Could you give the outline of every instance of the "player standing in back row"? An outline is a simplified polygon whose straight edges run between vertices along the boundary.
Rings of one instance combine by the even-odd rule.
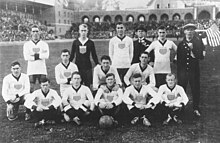
[[[154,51],[155,59],[153,64],[156,81],[156,87],[159,88],[159,86],[166,83],[166,75],[169,73],[171,73],[170,60],[171,49],[172,50],[177,51],[177,47],[174,43],[174,42],[167,39],[166,38],[166,27],[164,26],[160,26],[158,29],[158,40],[155,41],[151,43],[151,44],[146,50],[146,52],[150,53],[153,49]]]
[[[89,30],[87,25],[86,24],[82,24],[80,25],[79,26],[79,38],[73,41],[71,53],[70,57],[70,61],[74,61],[73,60],[75,57],[75,62],[77,66],[82,77],[82,80],[85,85],[89,87],[92,83],[92,65],[90,59],[90,52],[96,65],[99,64],[98,59],[96,54],[95,45],[93,41],[88,38],[88,34]]]
[[[120,22],[116,24],[116,26],[117,36],[114,37],[110,40],[109,45],[109,55],[112,61],[112,66],[116,68],[120,77],[121,80],[124,85],[125,85],[124,80],[125,79],[123,79],[127,71],[131,65],[131,63],[133,56],[133,40],[129,37],[125,35],[125,27],[123,23]]]
[[[33,25],[31,29],[31,40],[25,43],[23,47],[23,52],[24,58],[27,62],[28,60],[27,69],[27,75],[29,75],[29,77],[31,85],[31,91],[32,93],[35,89],[34,84],[35,86],[37,79],[39,83],[41,78],[45,78],[47,74],[47,72],[45,60],[49,58],[49,47],[47,43],[41,40],[40,39],[40,31],[38,26],[37,25]]]

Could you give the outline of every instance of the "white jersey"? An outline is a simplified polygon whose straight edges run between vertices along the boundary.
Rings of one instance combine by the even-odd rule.
[[[11,74],[8,75],[4,77],[3,81],[2,90],[2,95],[5,102],[6,102],[10,100],[14,100],[16,98],[16,94],[20,95],[18,96],[20,97],[29,93],[30,93],[30,84],[29,77],[25,74],[21,73],[20,77],[18,78],[15,77]]]
[[[48,107],[52,105],[53,105],[56,110],[61,104],[61,100],[62,101],[60,97],[56,91],[52,89],[51,90],[50,88],[48,93],[43,93],[42,89],[37,89],[39,90],[35,90],[27,99],[24,104],[26,107],[32,110],[33,110],[32,108],[34,105],[38,107],[42,107],[44,110],[48,110]]]
[[[165,85],[162,85],[159,87],[158,94],[161,98],[161,104],[164,100],[167,103],[174,103],[178,104],[183,103],[185,105],[187,104],[189,100],[183,88],[184,87],[182,87],[178,85],[177,85],[172,89],[171,89],[166,85],[168,84],[163,84]]]
[[[74,87],[72,86],[66,89],[64,93],[62,98],[62,102],[64,107],[64,111],[66,111],[71,108],[73,107],[74,109],[78,110],[80,108],[84,110],[85,111],[86,111],[84,103],[88,101],[89,101],[91,105],[93,104],[94,106],[94,99],[92,94],[90,90],[87,86],[81,85],[78,89],[74,89]]]
[[[112,88],[111,89],[106,86],[107,85],[102,85],[98,90],[95,97],[95,104],[97,107],[99,103],[113,103],[117,106],[121,104],[122,102],[123,91],[122,90],[118,85],[116,85]]]
[[[71,87],[71,85],[66,83],[69,81],[66,79],[71,78],[72,73],[78,71],[78,69],[77,65],[71,62],[69,62],[69,63],[66,67],[63,63],[59,63],[55,68],[55,77],[57,84],[60,84],[60,92],[62,97],[65,90],[66,89],[69,87]]]
[[[129,110],[133,108],[134,107],[133,103],[138,104],[146,105],[152,103],[155,105],[159,103],[160,102],[160,98],[157,94],[151,87],[143,85],[142,86],[139,92],[132,84],[131,86],[130,86],[126,88],[123,96],[123,100],[126,105],[127,103],[127,106]]]
[[[47,43],[41,40],[36,43],[32,42],[34,41],[29,41],[25,43],[23,47],[23,52],[24,58],[27,62],[28,60],[27,69],[27,74],[29,75],[33,75],[40,74],[47,75],[47,71],[46,66],[45,59],[48,59],[49,57],[49,47]],[[35,53],[39,53],[39,59],[37,60],[35,60],[34,55]]]
[[[102,70],[101,65],[97,65],[94,69],[93,80],[93,88],[94,90],[98,90],[99,85],[105,84],[106,82],[106,74],[110,73],[113,73],[115,76],[116,84],[122,85],[120,78],[117,71],[114,67],[110,66],[110,69],[106,72],[108,73],[106,73]]]
[[[122,39],[117,36],[116,36],[112,38],[109,43],[109,55],[112,61],[112,66],[116,68],[128,68],[130,67],[133,56],[133,41],[130,37],[126,36]]]
[[[140,63],[134,63],[136,64],[132,64],[132,65],[129,69],[124,77],[124,80],[126,84],[127,85],[131,84],[130,79],[131,78],[133,74],[138,73],[140,73],[142,76],[142,84],[147,84],[146,81],[146,80],[149,76],[149,81],[148,85],[152,87],[154,87],[156,85],[154,72],[152,67],[149,65],[147,65],[146,69],[141,69]]]
[[[158,40],[155,41],[154,40],[146,50],[146,52],[150,53],[153,49],[154,51],[155,56],[154,67],[154,72],[155,74],[160,73],[171,73],[170,60],[170,51],[173,49],[175,52],[177,49],[177,47],[173,41],[167,40],[163,43],[162,43]]]

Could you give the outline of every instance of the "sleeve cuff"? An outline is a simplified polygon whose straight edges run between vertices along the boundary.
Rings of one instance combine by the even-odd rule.
[[[134,107],[136,103],[134,102],[132,104]]]
[[[153,107],[155,104],[151,102],[152,103],[150,103]]]
[[[68,105],[64,107],[64,110],[65,112],[72,108],[71,105]]]

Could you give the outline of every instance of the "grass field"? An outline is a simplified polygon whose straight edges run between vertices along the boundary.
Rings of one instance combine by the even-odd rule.
[[[207,55],[204,61],[201,61],[201,103],[202,117],[198,120],[193,118],[192,109],[192,102],[190,101],[186,109],[186,114],[184,119],[184,123],[180,125],[172,124],[166,127],[162,126],[160,123],[156,123],[153,127],[149,128],[138,125],[136,126],[126,125],[110,130],[99,129],[95,123],[88,122],[79,127],[70,123],[61,124],[53,126],[46,126],[42,128],[36,129],[33,128],[33,123],[24,122],[24,107],[20,109],[19,119],[12,122],[8,121],[6,117],[6,105],[3,100],[2,96],[0,96],[0,143],[23,142],[27,143],[32,142],[52,142],[50,143],[59,142],[98,142],[103,143],[107,142],[118,143],[122,142],[127,143],[142,143],[153,142],[164,143],[168,142],[170,143],[177,142],[218,143],[220,140],[220,97],[219,99],[220,91],[220,46],[215,49],[211,48],[207,48]],[[26,63],[23,58],[22,47],[24,43],[21,42],[13,43],[0,43],[0,88],[2,84],[3,77],[7,75],[10,71],[10,63],[14,60],[18,60],[22,65],[23,72],[26,72]],[[54,68],[59,62],[60,51],[65,48],[70,49],[72,41],[68,40],[61,41],[56,41],[48,42],[50,47],[50,58],[46,61],[48,73],[52,84],[51,88],[58,90],[58,86],[55,81],[54,74]],[[97,40],[95,41],[97,53],[99,58],[104,54],[108,54],[108,40]],[[191,100],[190,88],[187,92]],[[172,65],[172,66],[175,71],[175,65]]]

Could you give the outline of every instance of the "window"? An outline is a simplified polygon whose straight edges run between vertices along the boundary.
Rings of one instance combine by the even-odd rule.
[[[64,24],[66,24],[66,20],[64,20]]]
[[[157,3],[157,9],[161,8],[160,7],[159,3],[158,5]]]
[[[168,2],[168,8],[170,8],[170,4]]]
[[[60,16],[60,11],[58,11],[58,16]]]
[[[66,12],[64,12],[64,17],[66,17]]]

